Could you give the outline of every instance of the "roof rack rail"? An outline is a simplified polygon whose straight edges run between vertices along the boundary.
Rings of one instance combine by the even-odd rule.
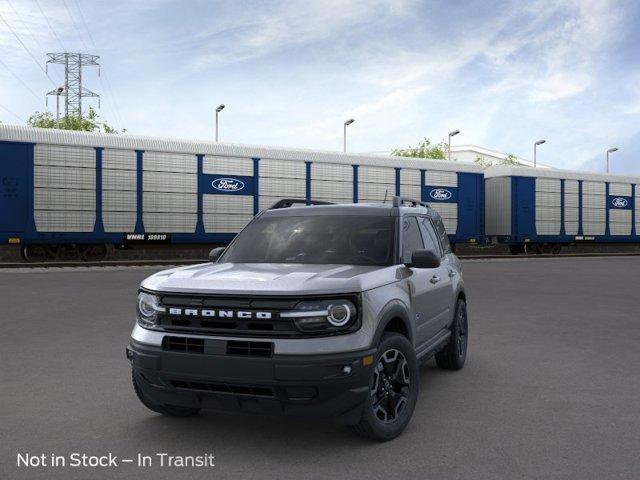
[[[430,208],[430,204],[418,200],[406,197],[397,196],[393,196],[392,203],[393,207],[408,206],[414,207],[421,206],[428,208]]]
[[[332,202],[323,201],[310,199],[285,198],[279,200],[270,207],[269,206],[269,210],[273,209],[277,209],[288,208],[293,206],[297,204],[310,205],[332,205]]]

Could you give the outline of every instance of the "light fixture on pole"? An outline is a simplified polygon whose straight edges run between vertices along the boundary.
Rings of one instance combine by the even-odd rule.
[[[346,152],[346,130],[347,126],[352,124],[355,120],[352,118],[345,121],[343,127],[343,152]]]
[[[225,104],[221,104],[216,108],[215,113],[215,141],[218,142],[218,121],[219,113],[225,108]]]
[[[547,141],[543,139],[541,140],[539,140],[534,143],[534,169],[537,165],[537,146],[545,143]]]
[[[448,160],[451,161],[451,138],[454,136],[459,134],[460,132],[460,130],[453,130],[455,131],[451,131],[448,136]]]
[[[617,147],[613,147],[615,148],[611,148],[606,151],[606,173],[609,173],[609,154],[614,152],[619,150],[618,149]]]

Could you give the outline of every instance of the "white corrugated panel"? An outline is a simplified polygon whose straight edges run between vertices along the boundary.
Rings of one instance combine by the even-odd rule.
[[[137,176],[135,170],[117,170],[107,169],[102,171],[102,186],[103,190],[126,191],[136,191],[137,187]]]
[[[34,210],[35,227],[38,232],[92,232],[94,229],[96,216],[95,211],[49,210]]]
[[[34,166],[34,188],[46,188],[95,189],[95,169],[89,168],[66,167],[52,166]]]
[[[311,180],[325,180],[349,182],[353,182],[353,167],[350,165],[318,163],[313,163],[311,166]]]
[[[137,208],[137,193],[134,191],[125,191],[103,190],[102,195],[103,211],[108,212],[135,212]]]
[[[402,196],[412,198],[417,200],[421,200],[421,189],[420,185],[405,185],[400,185],[400,193]]]
[[[143,191],[186,193],[197,193],[197,175],[193,174],[145,171],[143,175]]]
[[[457,224],[458,216],[457,212],[458,208],[458,203],[431,202],[430,205],[432,207],[441,215],[445,228],[448,234],[452,235],[456,233],[457,229]]]
[[[243,229],[246,224],[250,222],[254,215],[223,214],[206,214],[202,217],[206,233],[236,233]]]
[[[197,174],[197,158],[195,155],[149,151],[143,152],[143,170],[147,171],[185,173]]]
[[[311,196],[313,199],[324,198],[338,198],[342,199],[346,198],[353,199],[353,182],[330,181],[312,180],[311,185]]]
[[[87,210],[94,211],[96,206],[95,199],[95,190],[59,189],[35,188],[34,191],[34,202],[36,210],[40,209],[47,210],[65,210],[80,211]]]
[[[400,173],[400,181],[401,185],[414,185],[421,186],[421,175],[420,170],[416,169],[411,169],[403,168]]]
[[[360,203],[375,202],[381,202],[385,199],[390,202],[395,193],[395,183],[386,184],[370,183],[359,183],[358,192],[358,200]]]
[[[609,209],[609,230],[611,235],[631,235],[632,217],[632,211],[627,209]],[[622,193],[617,195],[623,195]]]
[[[102,155],[102,169],[127,170],[137,170],[137,155],[135,151],[130,150],[108,149],[104,149]]]
[[[186,213],[174,214],[144,212],[143,217],[144,227],[146,232],[155,233],[191,233],[195,232],[197,219],[197,214],[190,214]]]
[[[393,184],[395,190],[395,177],[396,173],[394,168],[388,168],[368,166],[360,166],[358,170],[358,183]]]
[[[536,192],[540,192],[561,193],[561,183],[560,179],[536,178],[535,184]]]
[[[260,195],[273,196],[277,196],[299,198],[305,198],[306,194],[306,180],[302,179],[288,178],[290,179],[280,178],[260,178],[259,185],[259,189]]]
[[[425,181],[426,185],[433,186],[439,186],[458,187],[458,182],[457,173],[455,172],[446,171],[428,170],[425,174]]]
[[[291,178],[306,179],[306,165],[304,161],[288,161],[269,159],[261,159],[259,162],[259,167],[260,183],[262,184],[263,178]]]
[[[203,196],[203,213],[210,214],[216,213],[233,214],[253,215],[253,196],[241,195],[208,194]]]
[[[253,160],[250,158],[226,157],[210,155],[205,155],[203,163],[203,173],[208,174],[248,176],[253,176]]]
[[[86,147],[79,147],[55,145],[43,144],[36,144],[34,148],[34,165],[39,166],[53,166],[66,167],[89,168],[95,168],[96,162],[96,152],[94,148]]]
[[[111,233],[118,232],[125,233],[134,231],[137,219],[136,212],[124,212],[113,211],[109,212],[104,212],[103,217],[103,224],[105,232]]]
[[[143,212],[172,213],[197,213],[197,194],[193,194],[156,192],[143,192]]]
[[[631,196],[632,187],[630,184],[616,183],[610,183],[609,188],[609,195]]]

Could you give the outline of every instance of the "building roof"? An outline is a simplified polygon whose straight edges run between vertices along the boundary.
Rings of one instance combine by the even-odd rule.
[[[640,184],[640,176],[634,176],[596,173],[556,169],[536,169],[525,167],[499,165],[490,167],[485,170],[485,178],[512,176],[537,177],[547,178],[577,180],[605,181],[618,183],[631,184]]]

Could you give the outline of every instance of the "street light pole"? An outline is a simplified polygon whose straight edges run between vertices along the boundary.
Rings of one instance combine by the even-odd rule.
[[[611,148],[606,151],[606,173],[609,173],[609,154],[614,152],[618,150],[617,146],[613,148]]]
[[[538,167],[537,166],[537,146],[545,143],[547,141],[543,139],[541,140],[539,140],[534,143],[534,168]]]
[[[216,108],[215,113],[215,141],[218,142],[218,121],[219,113],[225,108],[225,104],[221,104]]]
[[[346,120],[343,125],[343,152],[347,153],[346,152],[346,130],[347,126],[352,124],[355,121],[352,117],[351,119]]]
[[[451,161],[451,138],[456,135],[460,133],[460,130],[453,130],[455,131],[451,131],[448,136],[448,161]]]

